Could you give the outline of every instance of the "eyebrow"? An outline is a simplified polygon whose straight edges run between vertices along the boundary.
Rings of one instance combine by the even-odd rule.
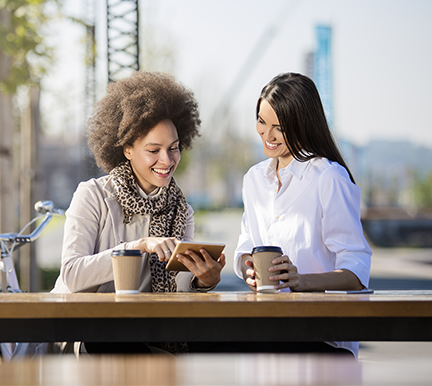
[[[162,146],[162,144],[149,142],[150,143],[147,143],[143,146]],[[174,145],[175,143],[179,142],[179,139],[176,140],[169,145],[170,146]]]
[[[261,114],[257,114],[258,118],[262,120],[263,122],[267,122],[259,115]],[[276,127],[283,127],[279,124],[274,124],[271,126]]]

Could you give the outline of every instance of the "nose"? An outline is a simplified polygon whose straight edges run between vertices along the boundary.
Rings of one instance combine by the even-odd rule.
[[[168,166],[172,164],[173,158],[168,150],[162,150],[160,153],[160,162]]]
[[[272,141],[276,139],[273,133],[274,129],[265,125],[263,125],[260,131],[260,133],[263,139],[268,141]]]

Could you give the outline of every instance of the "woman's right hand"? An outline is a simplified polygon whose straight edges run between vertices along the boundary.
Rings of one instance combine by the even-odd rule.
[[[160,261],[168,261],[170,258],[176,246],[180,241],[173,237],[147,237],[136,240],[133,245],[133,249],[140,249],[143,253],[147,252],[151,254],[156,253]]]
[[[257,292],[257,289],[255,276],[255,272],[253,267],[253,263],[251,255],[243,255],[242,258],[242,263],[243,261],[242,268],[243,278],[248,286],[252,291]]]

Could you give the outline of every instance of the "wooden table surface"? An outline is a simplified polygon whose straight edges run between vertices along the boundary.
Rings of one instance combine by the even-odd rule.
[[[387,361],[360,363],[350,359],[321,355],[252,354],[206,355],[189,354],[176,357],[167,356],[109,356],[81,357],[78,361],[73,355],[40,357],[35,360],[17,360],[0,364],[0,384],[13,386],[26,385],[100,386],[122,385],[126,386],[141,385],[213,386],[218,385],[383,385],[429,385],[432,378],[432,369],[429,358],[407,358],[402,361]]]
[[[226,292],[201,294],[181,293],[144,293],[136,295],[94,294],[58,294],[42,293],[0,294],[0,341],[72,341],[79,340],[102,341],[134,341],[138,338],[145,341],[166,340],[209,341],[248,341],[252,339],[259,341],[281,340],[280,334],[276,334],[271,330],[280,330],[281,323],[291,328],[284,330],[282,339],[287,341],[342,340],[397,340],[432,341],[432,291],[378,291],[372,295],[358,294],[347,295],[316,293],[257,294],[250,292]],[[266,331],[260,328],[265,323]]]
[[[0,319],[41,318],[194,318],[216,317],[243,318],[262,317],[266,318],[291,317],[362,317],[366,316],[383,317],[432,317],[432,291],[379,291],[372,295],[352,294],[298,293],[258,294],[250,292],[190,293],[143,293],[135,295],[117,295],[109,293],[101,294],[90,293],[70,294],[34,293],[6,294],[0,292]]]

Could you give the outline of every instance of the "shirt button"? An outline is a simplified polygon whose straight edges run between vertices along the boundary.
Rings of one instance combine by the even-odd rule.
[[[146,223],[147,221],[147,216],[146,218],[145,216],[143,221]]]
[[[279,216],[276,216],[276,219],[279,219]]]

